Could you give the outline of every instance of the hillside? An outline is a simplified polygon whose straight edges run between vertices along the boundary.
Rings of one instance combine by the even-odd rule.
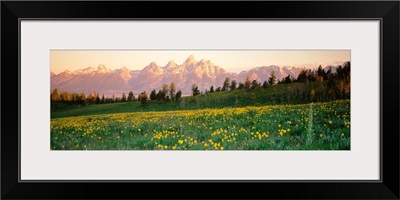
[[[77,116],[84,116],[89,115],[118,113],[137,112],[159,111],[178,110],[189,110],[209,108],[237,107],[252,106],[271,105],[284,103],[285,104],[297,104],[310,102],[310,91],[320,86],[316,83],[292,83],[290,84],[280,84],[271,86],[266,89],[260,88],[252,91],[246,92],[239,90],[212,93],[201,95],[184,97],[177,102],[170,101],[164,103],[160,103],[156,101],[148,101],[148,106],[144,108],[140,105],[140,102],[129,102],[94,105],[69,105],[61,103],[56,103],[52,106],[51,113],[51,118],[55,118]],[[321,85],[326,87],[326,81]]]

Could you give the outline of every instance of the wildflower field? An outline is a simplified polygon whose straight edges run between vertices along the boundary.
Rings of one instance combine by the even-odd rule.
[[[211,108],[192,110],[133,112],[125,113],[92,115],[71,117],[51,118],[51,150],[58,150],[350,150],[350,100],[331,101],[332,102],[303,104],[251,106],[232,108]]]

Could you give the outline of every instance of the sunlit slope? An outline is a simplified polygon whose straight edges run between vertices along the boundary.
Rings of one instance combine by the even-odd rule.
[[[59,104],[51,106],[51,118],[67,117],[74,116],[84,116],[88,115],[105,114],[136,112],[161,111],[176,110],[189,110],[209,108],[239,107],[248,106],[255,106],[281,104],[302,104],[311,102],[310,91],[314,88],[320,87],[315,83],[293,83],[289,84],[282,84],[270,86],[266,89],[260,88],[246,92],[242,89],[239,89],[231,91],[217,92],[195,96],[182,97],[178,102],[172,101],[167,102],[147,101],[148,105],[144,108],[139,102],[129,102],[108,104],[90,105],[73,105]],[[326,83],[320,83],[321,87],[326,87]]]

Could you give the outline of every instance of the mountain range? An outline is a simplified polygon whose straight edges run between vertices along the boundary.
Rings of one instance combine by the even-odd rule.
[[[171,60],[164,66],[160,66],[153,62],[148,65],[141,70],[131,70],[125,67],[118,69],[112,70],[103,65],[99,65],[97,68],[89,67],[84,69],[80,69],[72,72],[68,70],[58,74],[50,72],[51,80],[51,89],[56,89],[72,92],[83,92],[86,94],[92,93],[96,91],[106,96],[110,96],[114,94],[117,96],[121,96],[123,92],[126,94],[131,90],[136,95],[143,91],[150,93],[154,88],[157,91],[162,88],[162,84],[169,84],[173,81],[176,85],[177,91],[181,90],[184,96],[191,94],[191,88],[193,84],[197,85],[200,91],[204,91],[213,85],[214,89],[222,85],[226,77],[243,83],[248,75],[251,80],[257,80],[262,83],[263,81],[268,79],[272,71],[275,71],[276,79],[281,79],[289,75],[296,78],[302,70],[301,68],[287,66],[281,67],[273,65],[269,66],[262,66],[253,68],[247,71],[243,71],[238,74],[229,72],[221,67],[215,65],[209,60],[204,60],[196,61],[192,55],[187,58],[185,62],[180,65]]]

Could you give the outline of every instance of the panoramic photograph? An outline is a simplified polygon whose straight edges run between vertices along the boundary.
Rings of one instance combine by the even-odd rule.
[[[205,151],[238,150],[351,150],[350,117],[350,50],[50,50],[50,150],[201,150]]]

